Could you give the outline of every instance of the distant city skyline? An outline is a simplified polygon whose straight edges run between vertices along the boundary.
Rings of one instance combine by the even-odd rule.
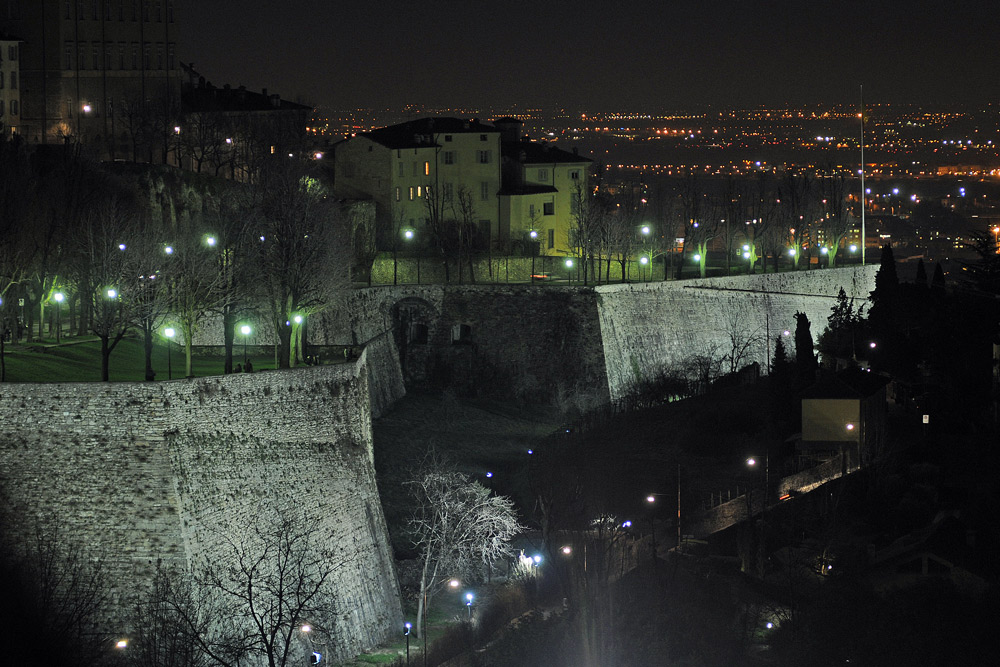
[[[180,56],[215,83],[270,89],[288,99],[334,108],[390,108],[410,104],[437,106],[556,106],[613,109],[702,105],[740,106],[853,102],[863,83],[866,101],[939,104],[1000,102],[1000,52],[994,46],[1000,14],[988,0],[968,0],[945,7],[929,0],[819,0],[810,3],[788,0],[637,0],[615,3],[580,0],[572,3],[516,1],[493,7],[447,1],[417,3],[383,0],[352,6],[321,0],[244,0],[239,3],[202,3],[180,0]]]

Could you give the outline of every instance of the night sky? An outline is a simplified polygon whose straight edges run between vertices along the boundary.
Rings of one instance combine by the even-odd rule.
[[[396,108],[403,105],[559,107],[596,110],[680,108],[706,104],[728,107],[812,103],[857,103],[859,84],[864,84],[866,103],[909,102],[937,104],[1000,101],[1000,2],[996,0],[817,0],[813,2],[782,0],[507,1],[502,2],[289,0],[178,0],[183,33],[180,55],[215,84],[245,85],[252,89],[268,88],[284,97],[335,108]]]

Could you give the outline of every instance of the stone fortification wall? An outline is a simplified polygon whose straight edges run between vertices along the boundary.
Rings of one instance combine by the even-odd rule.
[[[320,315],[322,324],[312,323],[311,341],[332,344],[366,344],[373,391],[373,412],[375,416],[404,393],[403,380],[447,386],[466,393],[512,393],[521,398],[549,403],[557,393],[594,403],[608,401],[607,386],[594,291],[590,288],[558,288],[521,285],[403,285],[355,289],[341,304]]]
[[[16,529],[31,532],[37,525],[64,544],[81,546],[88,557],[103,559],[116,597],[124,597],[150,579],[158,563],[185,568],[198,561],[223,562],[233,555],[218,538],[224,528],[248,528],[262,505],[294,507],[335,537],[327,547],[342,554],[344,564],[338,571],[336,612],[342,626],[337,653],[345,654],[372,645],[397,628],[402,615],[392,559],[374,477],[366,360],[364,356],[353,364],[153,383],[6,384],[0,396],[0,492],[8,509],[17,517]]]
[[[743,341],[749,336],[755,338],[740,365],[756,361],[766,368],[769,345],[773,352],[774,338],[784,330],[795,331],[795,312],[804,312],[809,318],[814,341],[824,329],[840,287],[862,303],[873,288],[877,264],[840,269],[652,283],[613,285],[596,288],[601,331],[609,389],[612,401],[625,396],[634,385],[664,372],[690,372],[700,358],[721,358],[732,352],[731,332]],[[793,355],[794,345],[790,335],[787,348]]]

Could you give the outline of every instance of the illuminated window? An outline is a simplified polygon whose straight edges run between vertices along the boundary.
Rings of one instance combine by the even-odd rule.
[[[423,172],[425,176],[429,175],[430,171],[430,164],[429,160],[424,162]]]
[[[411,186],[409,188],[409,201],[413,201],[415,197],[415,188]]]
[[[401,189],[398,185],[395,189],[395,198],[396,202],[401,201]]]

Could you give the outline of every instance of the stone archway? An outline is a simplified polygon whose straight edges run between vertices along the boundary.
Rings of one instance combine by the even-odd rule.
[[[399,355],[399,361],[405,383],[426,380],[432,360],[431,344],[437,332],[439,317],[437,309],[424,299],[417,297],[407,297],[392,305],[391,312],[393,335]]]

